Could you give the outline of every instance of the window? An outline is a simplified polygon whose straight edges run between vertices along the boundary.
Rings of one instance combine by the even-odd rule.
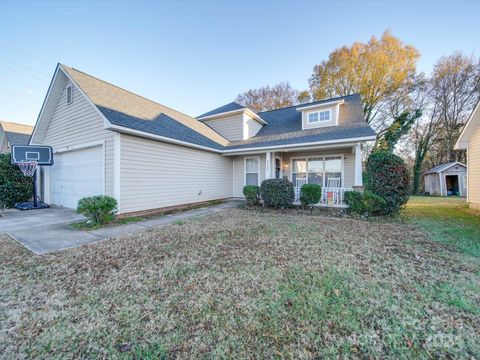
[[[339,155],[334,157],[325,157],[325,168],[324,166],[325,174],[325,187],[341,187],[342,167],[342,159]]]
[[[252,185],[259,186],[259,159],[260,158],[257,157],[253,158],[246,158],[245,161],[245,185]]]
[[[324,121],[330,121],[331,119],[331,111],[329,108],[328,110],[313,112],[308,113],[308,123],[310,123],[310,124],[319,122]]]
[[[67,104],[71,104],[73,101],[73,89],[72,85],[69,85],[66,90]]]
[[[331,156],[304,158],[292,159],[292,182],[295,187],[300,187],[304,184],[308,183],[313,184],[318,184],[324,187],[342,187],[343,182],[342,169],[342,161],[343,155]]]
[[[307,165],[307,160],[305,159],[296,159],[292,160],[292,181],[294,185],[294,186],[301,187],[302,185],[307,183],[306,173]]]
[[[312,158],[308,159],[308,183],[315,184],[323,185],[323,158]]]

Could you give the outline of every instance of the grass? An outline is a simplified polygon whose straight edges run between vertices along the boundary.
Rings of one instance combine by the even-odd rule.
[[[110,358],[114,359],[223,358],[476,358],[480,357],[480,259],[458,251],[438,241],[432,241],[428,234],[407,223],[377,222],[230,209],[207,217],[187,220],[161,228],[44,256],[34,256],[7,236],[0,237],[0,358]]]
[[[473,256],[480,257],[480,212],[469,208],[464,199],[452,197],[451,198],[441,197],[412,197],[406,207],[402,214],[402,218],[408,222],[414,224],[430,234],[436,240],[449,245],[465,253]]]
[[[192,210],[200,208],[208,207],[218,205],[224,202],[221,200],[213,200],[189,205],[182,208],[173,208],[168,210],[164,210],[160,212],[155,212],[141,216],[132,216],[126,217],[116,218],[112,221],[106,224],[93,224],[88,222],[88,220],[74,222],[70,224],[70,228],[71,227],[78,230],[94,230],[103,228],[134,223],[150,219],[155,218],[161,217],[169,214],[173,214]],[[178,225],[182,225],[177,222],[176,223]]]
[[[128,217],[116,219],[109,223],[104,225],[98,224],[92,224],[87,221],[88,220],[82,221],[78,221],[70,224],[70,227],[80,230],[93,230],[102,228],[107,227],[122,225],[138,222],[148,219],[145,217],[140,217],[136,216],[138,217]]]

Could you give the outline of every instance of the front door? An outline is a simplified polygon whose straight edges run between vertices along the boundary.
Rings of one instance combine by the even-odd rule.
[[[275,161],[275,178],[279,179],[281,176],[281,160],[278,158],[276,158]]]

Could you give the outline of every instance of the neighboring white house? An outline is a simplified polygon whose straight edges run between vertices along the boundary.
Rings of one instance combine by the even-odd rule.
[[[467,160],[468,170],[467,174],[468,186],[467,184],[468,190],[467,200],[471,207],[480,209],[480,101],[479,101],[470,116],[455,146],[455,150],[466,149],[467,151]]]
[[[424,174],[425,186],[425,192],[431,195],[446,196],[460,196],[464,197],[467,196],[467,166],[459,162],[452,162],[445,164],[439,165],[433,168]]]
[[[242,190],[246,184],[260,185],[264,179],[285,177],[295,184],[297,201],[300,188],[304,183],[318,183],[324,186],[322,205],[343,206],[343,195],[346,190],[362,186],[362,142],[375,140],[376,133],[365,123],[360,95],[352,95],[260,113],[256,113],[236,103],[231,103],[194,118],[103,81],[72,68],[58,64],[32,135],[31,143],[53,146],[55,166],[41,168],[41,194],[44,201],[51,204],[75,208],[80,197],[103,194],[117,198],[120,213],[132,213],[217,199],[243,197]]]
[[[12,145],[27,145],[29,142],[30,136],[33,130],[33,127],[28,125],[11,122],[4,121],[0,121],[0,153],[6,153],[10,151]]]

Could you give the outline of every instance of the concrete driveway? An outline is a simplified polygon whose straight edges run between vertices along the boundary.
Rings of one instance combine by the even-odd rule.
[[[97,236],[86,232],[73,229],[68,224],[75,221],[86,219],[72,210],[61,208],[49,208],[28,211],[8,210],[0,220],[0,233],[6,233],[36,254],[42,254],[100,240],[102,237]]]
[[[42,254],[62,250],[105,239],[167,225],[177,221],[185,220],[189,218],[205,216],[229,208],[238,206],[241,202],[237,201],[228,201],[218,205],[205,207],[153,218],[138,222],[122,225],[101,228],[96,230],[84,231],[71,228],[68,223],[86,219],[72,210],[61,208],[51,208],[25,211],[9,210],[0,219],[0,233],[7,233],[21,244],[36,254]]]

